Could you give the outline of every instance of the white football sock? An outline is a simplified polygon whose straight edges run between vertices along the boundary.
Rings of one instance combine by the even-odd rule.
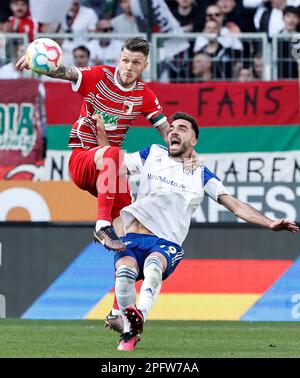
[[[143,274],[145,278],[141,287],[140,291],[140,295],[138,308],[142,313],[144,317],[144,320],[146,320],[147,316],[155,301],[160,291],[162,283],[162,276],[163,266],[158,256],[150,256],[145,259]]]
[[[96,231],[96,232],[100,230],[100,228],[107,226],[109,226],[112,224],[108,221],[104,220],[99,220],[96,223],[95,227]]]
[[[122,265],[117,269],[116,273],[115,288],[115,292],[122,317],[124,324],[124,333],[130,332],[130,324],[127,319],[125,315],[125,308],[128,306],[135,306],[136,296],[135,283],[138,275],[136,269],[132,267],[126,265]]]

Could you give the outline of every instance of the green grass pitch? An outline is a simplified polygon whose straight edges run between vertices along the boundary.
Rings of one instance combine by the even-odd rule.
[[[115,351],[119,335],[114,332],[104,328],[102,321],[37,321],[14,319],[0,319],[0,357],[121,357],[143,357],[147,358],[154,357],[166,358],[175,357],[209,358],[216,357],[230,358],[249,357],[300,357],[300,324],[288,322],[255,322],[197,321],[150,321],[146,323],[142,339],[133,353]]]

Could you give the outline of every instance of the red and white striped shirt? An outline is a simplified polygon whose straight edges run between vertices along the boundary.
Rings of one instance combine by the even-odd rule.
[[[82,104],[79,118],[74,124],[71,131],[69,141],[69,147],[74,148],[78,147],[89,149],[98,146],[95,122],[91,117],[94,113],[99,113],[103,116],[107,135],[111,145],[121,146],[124,140],[129,127],[141,113],[156,127],[166,121],[166,117],[162,114],[162,109],[154,93],[143,81],[139,79],[129,88],[125,88],[120,85],[116,77],[118,68],[107,66],[93,66],[91,67],[77,68],[79,76],[78,81],[72,84],[72,89],[84,96]]]

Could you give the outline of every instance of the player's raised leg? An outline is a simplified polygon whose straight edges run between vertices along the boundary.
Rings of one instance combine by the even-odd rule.
[[[109,249],[121,251],[125,250],[125,245],[119,238],[112,225],[113,215],[112,213],[114,206],[116,194],[120,189],[127,193],[126,182],[124,182],[124,178],[120,180],[119,172],[119,168],[123,160],[124,154],[120,148],[115,146],[113,147],[109,147],[102,151],[102,149],[97,151],[95,155],[95,162],[96,166],[99,171],[97,182],[97,188],[98,192],[97,199],[97,220],[94,233],[94,240],[104,245]],[[129,193],[125,198],[124,207],[132,202]]]

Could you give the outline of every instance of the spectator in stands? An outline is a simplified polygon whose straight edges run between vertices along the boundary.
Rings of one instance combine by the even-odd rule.
[[[33,20],[28,16],[29,12],[29,7],[28,0],[10,0],[10,7],[12,12],[12,16],[10,17],[8,21],[3,27],[3,32],[23,33],[27,33],[29,41],[33,41],[34,37],[34,32],[35,26]]]
[[[81,6],[79,0],[72,0],[72,3],[68,13],[67,12],[64,28],[65,32],[80,33],[91,32],[95,31],[98,20],[97,15],[93,9],[83,6]]]
[[[218,0],[216,4],[218,5],[223,15],[223,25],[227,27],[231,32],[237,32],[237,33],[241,32],[241,30],[238,24],[238,22],[237,18],[235,14],[236,6],[237,5],[236,0]]]
[[[217,33],[221,38],[222,36],[222,44],[228,48],[231,48],[237,50],[243,50],[243,45],[239,39],[239,38],[232,36],[231,34],[235,32],[240,33],[239,28],[234,28],[234,25],[231,25],[232,29],[231,31],[227,26],[224,26],[224,15],[221,9],[218,5],[214,4],[207,7],[205,17],[206,15],[206,22],[211,20],[216,22],[218,26]]]
[[[264,65],[262,57],[260,54],[256,54],[254,57],[253,66],[253,78],[257,80],[263,80],[263,73]]]
[[[96,13],[98,20],[104,18],[105,14],[106,6],[107,2],[104,0],[80,0],[80,5],[83,6],[90,8]]]
[[[269,0],[243,0],[243,5],[247,10],[250,9],[256,8],[264,4],[265,3],[271,1]],[[300,0],[287,0],[287,5],[290,6],[299,7],[300,5]]]
[[[297,33],[300,21],[300,13],[299,8],[291,6],[287,6],[283,11],[283,15],[284,29],[283,27],[282,33],[287,34]]]
[[[91,53],[91,60],[93,65],[97,65],[101,64],[106,65],[114,65],[117,63],[122,45],[121,41],[117,39],[105,38],[101,39],[94,39],[89,42],[87,46]],[[106,19],[98,21],[96,31],[100,33],[111,33],[113,30],[111,26],[110,20]]]
[[[77,67],[86,67],[90,65],[89,63],[90,55],[90,50],[86,47],[84,45],[80,45],[73,50],[73,57],[74,65]]]
[[[300,21],[300,17],[299,8],[291,6],[287,6],[283,11],[283,15],[284,27],[280,34],[283,38],[278,39],[277,42],[278,74],[278,78],[298,78],[298,64],[296,59],[297,57],[293,54],[293,50],[296,46],[296,50],[299,51],[299,44],[298,39],[293,42],[292,35],[296,33],[299,26]]]
[[[4,27],[9,18],[12,14],[10,6],[10,0],[1,0],[0,3],[0,32],[4,31]]]
[[[199,16],[198,9],[197,5],[195,0],[176,0],[174,5],[169,8],[185,32],[193,32],[197,31],[197,21]]]
[[[137,34],[139,31],[136,19],[132,12],[130,0],[121,0],[120,2],[120,6],[123,12],[119,15],[111,19],[111,27],[113,28],[113,32],[118,33],[120,33]]]
[[[220,29],[220,24],[216,20],[212,19],[207,21],[203,30],[203,33],[212,34],[212,37],[203,36],[197,37],[194,48],[194,53],[199,52],[204,52],[210,55],[213,61],[212,69],[214,78],[223,79],[233,78],[234,62],[240,58],[240,50],[233,49],[230,43],[228,43],[228,37],[223,37],[219,35]]]
[[[204,52],[199,52],[201,53],[196,53],[193,58],[192,65],[192,75],[193,79],[197,82],[202,81],[207,81],[212,80],[212,59],[210,55]]]
[[[224,17],[223,22],[223,26],[225,26],[232,32],[255,32],[254,24],[253,23],[253,19],[254,11],[249,8],[247,12],[243,5],[242,0],[217,0],[217,4],[220,8]]]
[[[242,66],[237,70],[237,75],[236,80],[240,82],[248,82],[253,80],[253,74],[250,68],[248,67],[249,68]]]
[[[283,14],[283,10],[286,6],[287,0],[272,0],[269,2],[265,2],[260,6],[258,8],[256,12],[254,17],[254,21],[255,27],[257,32],[266,32],[269,38],[271,38],[275,35],[282,31],[284,28]]]
[[[64,64],[69,65],[73,65],[73,50],[77,47],[81,45],[85,45],[86,46],[89,40],[86,35],[89,32],[95,32],[98,20],[96,13],[91,9],[87,7],[80,5],[79,0],[72,0],[70,8],[66,16],[65,22],[63,27],[66,32],[75,33],[76,37],[73,39],[64,39],[62,44],[62,48],[64,53]]]
[[[32,76],[31,72],[25,70],[22,72],[16,69],[16,62],[23,56],[25,52],[25,46],[21,44],[17,45],[17,46],[13,45],[14,51],[13,56],[10,57],[11,61],[0,68],[0,79],[12,79],[27,78]]]

